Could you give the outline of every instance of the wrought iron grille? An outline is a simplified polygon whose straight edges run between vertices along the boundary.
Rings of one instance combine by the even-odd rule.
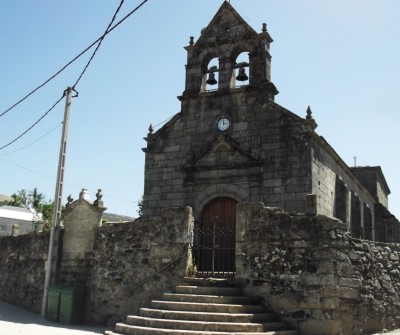
[[[223,226],[221,227],[217,225],[217,220],[212,220],[211,224],[205,226],[200,222],[195,226],[193,250],[194,262],[197,268],[198,274],[204,276],[211,276],[226,277],[234,274],[235,270],[235,226]]]

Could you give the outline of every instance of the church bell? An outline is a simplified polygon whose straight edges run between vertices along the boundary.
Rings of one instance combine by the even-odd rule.
[[[210,85],[214,85],[218,83],[216,79],[215,78],[215,71],[219,71],[218,70],[217,66],[211,66],[208,70],[207,72],[209,73],[208,79],[206,80],[206,84]]]
[[[246,73],[246,71],[244,67],[240,67],[239,70],[238,76],[235,78],[239,81],[242,81],[243,82],[248,80],[249,79]]]
[[[209,85],[213,85],[217,84],[217,79],[216,81],[214,72],[210,72],[209,75],[208,80],[207,78],[206,83]]]

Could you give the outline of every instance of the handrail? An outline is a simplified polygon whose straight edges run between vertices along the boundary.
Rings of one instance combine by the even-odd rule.
[[[126,293],[131,293],[136,290],[136,289],[142,285],[147,282],[158,274],[160,273],[175,263],[183,257],[185,252],[183,252],[180,256],[170,262],[162,268],[156,271],[152,274],[141,281],[132,288],[126,291]]]

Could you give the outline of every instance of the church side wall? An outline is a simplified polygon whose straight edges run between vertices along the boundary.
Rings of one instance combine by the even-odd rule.
[[[386,242],[399,243],[400,239],[400,223],[398,219],[392,214],[390,212],[383,204],[377,203],[375,207],[375,216],[376,220],[375,231],[375,240],[377,241]]]
[[[265,207],[261,204],[242,204],[238,206],[237,219],[236,268],[236,277],[242,284],[246,294],[262,296],[265,300],[266,305],[286,320],[296,325],[302,334],[323,335],[358,335],[377,332],[383,329],[392,329],[400,327],[400,274],[399,270],[400,244],[379,243],[352,238],[341,221],[320,215],[298,214],[288,214],[279,210]]]
[[[377,189],[376,194],[377,192],[377,197],[378,201],[386,208],[389,208],[388,199],[388,198],[381,184],[382,183],[377,183],[376,187]]]
[[[359,221],[363,216],[363,207],[367,207],[374,218],[374,211],[375,201],[366,189],[365,189],[358,183],[357,183],[355,178],[347,173],[324,147],[324,145],[317,142],[313,142],[312,159],[312,169],[313,173],[312,188],[312,193],[317,196],[317,212],[320,214],[332,217],[337,217],[335,210],[336,193],[336,184],[338,177],[343,183],[349,195],[347,196],[350,198],[350,193],[353,193],[353,205],[354,203],[354,199],[358,199],[362,207],[359,209],[360,213],[355,217],[359,217]],[[351,217],[348,214],[347,222],[350,226]],[[351,201],[349,201],[348,206],[351,206]]]

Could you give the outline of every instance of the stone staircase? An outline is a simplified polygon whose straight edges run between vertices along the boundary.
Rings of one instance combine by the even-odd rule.
[[[277,316],[267,311],[266,307],[260,304],[260,300],[254,297],[243,297],[239,288],[232,286],[228,286],[228,281],[221,279],[186,279],[188,285],[176,286],[176,293],[164,293],[162,300],[153,300],[150,308],[141,308],[138,316],[128,316],[125,323],[117,323],[114,331],[106,331],[105,335],[204,335],[223,335],[227,334],[244,335],[297,335],[297,331],[289,328],[287,324],[280,322]]]

